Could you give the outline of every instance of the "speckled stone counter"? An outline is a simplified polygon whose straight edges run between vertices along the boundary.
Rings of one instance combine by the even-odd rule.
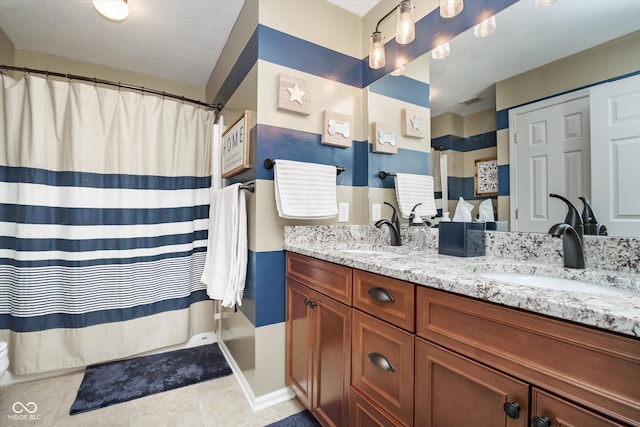
[[[623,247],[614,247],[616,242],[603,239],[586,243],[587,256],[597,253],[598,262],[588,262],[585,271],[563,268],[560,241],[544,234],[487,232],[487,255],[482,257],[462,258],[437,254],[437,230],[429,230],[427,246],[422,250],[412,251],[405,246],[397,247],[388,246],[388,231],[368,226],[294,226],[285,228],[284,248],[290,251],[421,285],[452,292],[483,300],[600,328],[640,338],[640,275],[637,270],[640,244],[637,239],[624,239]],[[501,272],[524,273],[572,279],[619,288],[623,291],[612,295],[558,290],[511,284],[479,277],[481,272]],[[354,249],[365,250],[380,249],[379,253],[348,251]]]

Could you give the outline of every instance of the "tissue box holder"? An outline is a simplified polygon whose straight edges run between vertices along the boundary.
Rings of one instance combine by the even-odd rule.
[[[439,222],[439,236],[438,253],[441,254],[462,257],[485,256],[485,223],[481,222]]]

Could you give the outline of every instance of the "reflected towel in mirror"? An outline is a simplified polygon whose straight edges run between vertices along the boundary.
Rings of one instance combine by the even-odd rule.
[[[421,217],[429,218],[437,214],[434,196],[434,186],[433,177],[428,175],[423,175],[400,173],[396,173],[395,180],[396,194],[401,216],[408,219],[412,209],[416,204],[420,203],[422,204],[415,209]]]

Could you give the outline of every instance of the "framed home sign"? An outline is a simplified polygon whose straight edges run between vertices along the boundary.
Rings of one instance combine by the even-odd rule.
[[[486,159],[480,159],[475,161],[475,174],[474,178],[475,196],[496,196],[498,193],[498,167],[496,158],[488,158]]]
[[[249,155],[249,146],[250,142],[249,133],[249,124],[250,112],[246,110],[243,115],[222,134],[222,178],[228,178],[242,171],[250,168]]]

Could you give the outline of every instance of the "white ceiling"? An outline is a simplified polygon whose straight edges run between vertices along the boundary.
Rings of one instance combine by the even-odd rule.
[[[129,0],[130,15],[123,21],[115,23],[104,18],[96,12],[90,0],[0,0],[0,27],[17,48],[33,51],[43,52],[88,62],[152,75],[202,86],[206,84],[215,66],[244,2],[239,0]],[[61,72],[66,70],[50,70]]]
[[[90,0],[0,0],[0,27],[17,48],[51,54],[199,85],[205,85],[224,46],[243,4],[243,0],[129,0],[130,16],[121,23],[108,22],[95,11]],[[549,8],[535,8],[530,0],[522,0],[498,14],[496,33],[485,39],[476,39],[468,32],[457,37],[451,43],[452,56],[440,61],[431,61],[432,115],[447,111],[455,111],[463,115],[486,108],[492,102],[491,95],[493,83],[640,28],[640,0],[560,0]],[[327,0],[362,17],[380,0]],[[462,108],[457,102],[476,96],[488,98],[484,102]]]

